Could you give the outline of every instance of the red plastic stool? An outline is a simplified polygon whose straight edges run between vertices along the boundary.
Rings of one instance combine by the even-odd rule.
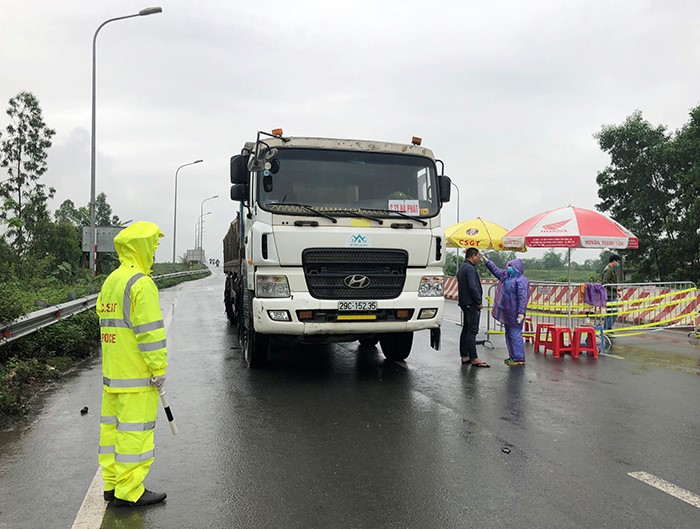
[[[553,326],[547,328],[547,340],[544,346],[544,353],[546,357],[547,350],[552,350],[554,358],[557,359],[565,353],[572,353],[573,347],[572,333],[570,328],[564,327]],[[568,338],[568,345],[564,343],[564,337]]]
[[[574,328],[573,341],[573,347],[571,354],[573,358],[578,358],[581,352],[586,352],[593,355],[597,360],[598,356],[598,352],[596,335],[596,331],[593,327],[585,326],[578,326]],[[582,345],[581,342],[584,337],[586,342]]]
[[[523,334],[527,336],[524,337],[524,341],[532,343],[534,338],[533,333],[532,317],[526,317],[524,320],[524,327]]]
[[[537,323],[536,329],[534,337],[534,343],[533,348],[534,352],[539,352],[541,346],[545,345],[548,339],[548,334],[547,329],[556,325],[552,323]],[[545,333],[545,340],[542,339],[542,334],[543,330]],[[546,356],[546,349],[545,354]]]

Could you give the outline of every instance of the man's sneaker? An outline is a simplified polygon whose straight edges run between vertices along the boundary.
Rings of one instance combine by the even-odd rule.
[[[132,502],[118,498],[115,498],[114,505],[119,507],[130,506],[142,506],[154,504],[161,502],[166,499],[167,495],[166,493],[161,493],[150,491],[145,489],[141,497],[136,501]]]
[[[115,496],[114,489],[110,490],[105,490],[103,491],[103,495],[104,501],[105,501],[109,502],[114,500]]]
[[[525,365],[525,361],[523,360],[515,360],[511,358],[504,359],[504,363],[509,366],[516,366]]]

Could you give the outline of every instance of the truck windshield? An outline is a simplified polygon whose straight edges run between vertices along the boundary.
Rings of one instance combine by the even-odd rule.
[[[267,176],[259,172],[257,192],[258,202],[262,208],[277,213],[307,215],[309,207],[335,217],[354,216],[360,213],[374,217],[398,217],[408,215],[415,217],[432,217],[439,213],[439,194],[437,186],[434,163],[431,159],[417,156],[394,154],[306,149],[280,148],[277,158]]]

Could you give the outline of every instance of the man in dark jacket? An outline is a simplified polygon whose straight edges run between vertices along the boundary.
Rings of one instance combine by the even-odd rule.
[[[622,283],[622,278],[621,257],[617,254],[611,254],[609,257],[609,262],[603,271],[601,281],[605,287],[607,294],[607,303],[613,305],[606,307],[606,315],[604,321],[604,330],[609,330],[613,328],[616,318],[615,314],[618,309],[616,303],[618,300],[618,291],[617,284]]]
[[[481,260],[481,256],[477,248],[468,248],[465,253],[465,261],[461,266],[457,274],[459,295],[458,303],[463,313],[463,325],[460,337],[460,354],[462,364],[470,364],[476,367],[490,367],[487,363],[478,357],[476,350],[476,337],[479,331],[480,315],[483,294],[479,275],[476,266]]]

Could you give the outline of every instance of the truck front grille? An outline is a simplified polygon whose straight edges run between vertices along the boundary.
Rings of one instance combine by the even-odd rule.
[[[323,249],[305,249],[302,254],[302,260],[307,286],[311,295],[318,299],[363,299],[367,300],[390,299],[398,297],[402,291],[405,283],[408,254],[405,250],[378,250],[363,248],[325,248]]]

